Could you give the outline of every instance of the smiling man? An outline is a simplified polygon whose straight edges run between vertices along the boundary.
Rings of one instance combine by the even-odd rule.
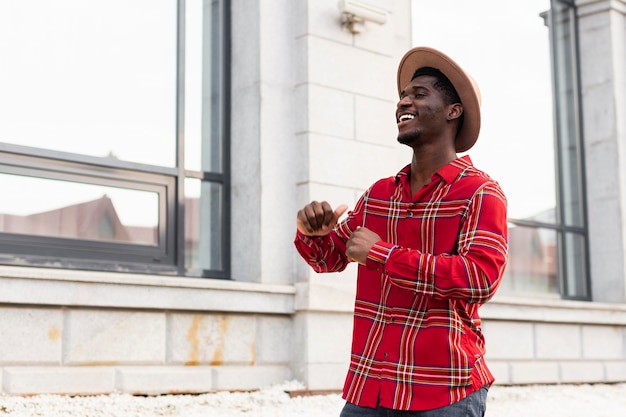
[[[484,417],[487,391],[494,379],[484,360],[485,346],[478,309],[494,295],[499,285],[507,260],[506,200],[498,184],[487,175],[473,166],[469,156],[458,157],[456,153],[468,151],[477,140],[480,129],[480,93],[472,78],[448,56],[432,48],[418,47],[407,52],[400,63],[398,71],[397,141],[413,149],[412,162],[394,176],[377,181],[361,197],[345,220],[338,220],[348,208],[345,204],[334,209],[326,202],[312,202],[298,212],[295,245],[301,255],[316,272],[342,271],[349,262],[359,262],[350,364],[343,392],[346,403],[340,417],[386,416],[455,417]]]

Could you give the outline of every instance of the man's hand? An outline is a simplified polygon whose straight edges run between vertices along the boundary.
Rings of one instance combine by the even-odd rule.
[[[381,240],[380,236],[374,232],[364,227],[358,227],[351,235],[346,244],[346,255],[348,260],[357,262],[360,264],[365,265],[367,260],[367,256],[372,246],[377,242]]]
[[[329,203],[325,201],[321,202],[313,201],[298,212],[297,217],[297,229],[306,236],[323,236],[329,233],[335,226],[343,213],[348,209],[348,205],[342,204],[333,211]]]

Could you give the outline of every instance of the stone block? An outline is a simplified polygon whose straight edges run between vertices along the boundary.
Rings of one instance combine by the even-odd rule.
[[[263,316],[258,318],[257,325],[257,334],[256,353],[255,364],[261,365],[278,364],[287,364],[291,361],[292,343],[292,319],[285,317]]]
[[[307,382],[307,388],[311,390],[341,390],[343,387],[349,364],[347,363],[310,363],[305,365],[305,366],[301,371],[305,377]]]
[[[493,375],[495,379],[495,384],[511,384],[511,377],[509,367],[509,363],[506,361],[492,360],[487,361],[487,365],[489,369]]]
[[[343,277],[339,278],[336,274],[316,274],[311,277],[308,282],[300,283],[296,284],[296,300],[295,305],[297,311],[310,311],[336,313],[347,313],[352,315],[354,307],[356,284],[356,270],[352,270],[352,277]]]
[[[313,200],[322,201],[328,201],[332,207],[336,207],[341,204],[347,204],[349,208],[353,208],[364,190],[355,191],[354,189],[348,187],[334,186],[318,183],[309,183],[306,187],[306,191],[303,186],[298,189],[304,191],[298,195],[298,210],[300,209]]]
[[[254,390],[284,382],[292,378],[290,369],[286,366],[218,366],[212,368],[213,389],[217,391],[230,390]]]
[[[400,56],[392,56],[375,53],[348,45],[344,45],[327,39],[308,37],[307,44],[309,54],[307,73],[301,75],[308,75],[308,79],[297,80],[297,82],[306,82],[346,91],[350,91],[356,94],[391,100],[397,99],[396,77],[397,67]],[[338,61],[334,63],[335,70],[328,71],[328,56],[340,57]]]
[[[619,359],[624,359],[624,329],[618,326],[583,326],[582,330],[583,342],[583,357],[586,359],[600,359],[604,360]]]
[[[298,126],[297,131],[307,130],[319,134],[350,139],[354,139],[355,132],[354,103],[353,95],[343,91],[312,85],[310,85],[308,91],[308,125],[303,127]],[[337,116],[341,113],[341,117]]]
[[[585,100],[590,103],[590,108],[585,109],[584,120],[591,124],[591,126],[585,126],[586,131],[590,131],[589,137],[585,139],[595,146],[619,146],[619,137],[615,134],[619,127],[615,104],[616,94],[615,95],[616,88],[611,79],[596,85],[591,85],[586,88],[585,95]],[[607,158],[607,162],[611,162],[615,161]],[[593,68],[603,67],[594,65]],[[610,96],[614,100],[607,100]],[[617,180],[613,180],[610,182],[617,182]]]
[[[356,131],[356,140],[368,142],[382,146],[395,148],[405,159],[405,164],[409,162],[409,158],[404,147],[397,144],[397,136],[398,132],[395,120],[396,102],[391,100],[382,100],[374,98],[359,96],[355,96],[355,118],[358,122],[355,127]]]
[[[596,383],[605,381],[604,364],[599,361],[568,361],[559,363],[561,377],[560,382],[567,383]]]
[[[199,393],[209,392],[213,390],[212,381],[212,371],[211,367],[192,367],[147,366],[143,367],[119,367],[116,371],[116,383],[118,391],[131,394],[166,394]]]
[[[111,367],[8,367],[4,369],[4,390],[7,394],[14,395],[57,394],[77,395],[110,393],[115,391],[115,369]]]
[[[172,313],[168,319],[168,353],[170,364],[199,365],[210,365],[214,366],[229,365],[254,365],[256,354],[256,316],[249,315],[193,314],[182,314]]]
[[[576,325],[558,324],[545,324],[539,323],[535,325],[535,335],[536,357],[539,359],[575,359],[582,357],[581,336],[581,331],[580,326]]]
[[[61,309],[34,308],[0,308],[0,336],[0,361],[4,364],[60,364],[61,358],[63,334],[64,330],[63,321],[63,314]]]
[[[395,161],[399,147],[384,147],[364,142],[360,142],[315,134],[311,134],[309,138],[309,152],[310,160],[316,162],[310,166],[309,179],[311,181],[358,189],[360,195],[374,182],[381,178],[395,175],[402,167],[410,162],[410,157],[406,157],[402,164],[391,164],[385,161]],[[344,155],[353,155],[347,159]],[[330,148],[333,152],[329,153]]]
[[[344,313],[330,313],[306,312],[298,315],[301,320],[299,323],[307,331],[302,335],[303,339],[304,351],[308,353],[304,360],[305,363],[336,363],[349,360],[352,332],[352,314]]]
[[[69,364],[138,364],[165,363],[165,313],[123,311],[73,310],[67,313],[67,326],[66,345],[64,349],[64,363]]]
[[[604,362],[606,382],[626,382],[626,360],[622,361],[608,361]]]
[[[488,321],[483,321],[483,331],[486,339],[487,359],[530,359],[534,358],[534,339],[533,324],[520,322]]]
[[[557,362],[551,361],[516,361],[511,363],[510,367],[511,371],[511,383],[516,384],[529,384],[552,383],[559,381],[559,367]]]

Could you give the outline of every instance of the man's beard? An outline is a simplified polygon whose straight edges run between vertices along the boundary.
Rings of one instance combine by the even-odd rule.
[[[410,146],[418,141],[422,133],[418,130],[411,130],[411,131],[400,134],[398,134],[397,141],[401,144]]]

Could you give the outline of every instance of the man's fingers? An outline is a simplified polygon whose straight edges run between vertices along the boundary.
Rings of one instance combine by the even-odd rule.
[[[321,220],[320,227],[325,227],[330,225],[332,221],[333,211],[331,206],[328,202],[324,201],[321,204],[323,211],[323,216]]]
[[[341,205],[334,211],[329,203],[325,201],[319,202],[313,201],[299,211],[297,218],[298,229],[302,232],[309,235],[323,235],[329,232],[337,223],[339,218],[347,210],[348,206],[344,204]]]
[[[311,223],[315,230],[318,230],[323,227],[325,216],[325,211],[324,202],[321,203],[317,202],[313,202],[312,205],[314,213]]]

